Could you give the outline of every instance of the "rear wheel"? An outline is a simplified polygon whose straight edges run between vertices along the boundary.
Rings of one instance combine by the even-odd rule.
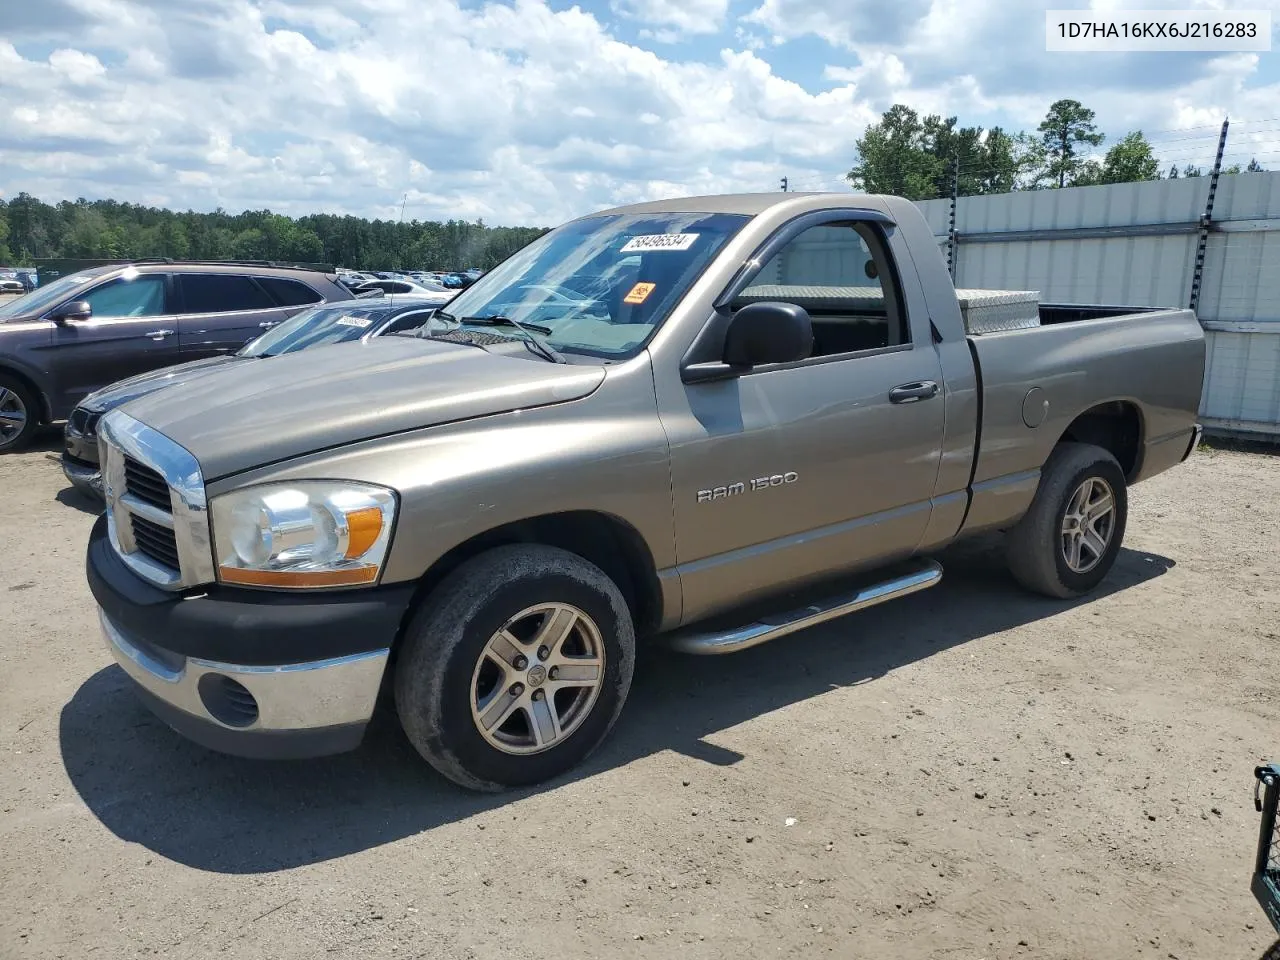
[[[438,771],[460,785],[476,790],[494,790],[540,782],[566,771],[584,759],[607,736],[627,696],[633,672],[635,641],[630,613],[617,586],[596,566],[567,551],[538,544],[496,548],[460,566],[426,598],[407,629],[395,676],[395,701],[403,728],[416,749]]]
[[[1007,557],[1011,573],[1024,588],[1056,598],[1074,598],[1091,591],[1107,576],[1120,550],[1127,520],[1127,494],[1125,476],[1114,456],[1104,449],[1090,444],[1060,443],[1053,451],[1043,469],[1040,485],[1028,511],[1007,536]]]
[[[28,442],[39,426],[39,410],[36,399],[24,383],[10,376],[0,375],[0,453],[19,450]]]

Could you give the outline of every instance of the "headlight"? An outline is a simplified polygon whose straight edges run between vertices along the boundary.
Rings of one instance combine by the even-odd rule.
[[[300,481],[268,484],[235,491],[213,498],[211,509],[219,581],[230,584],[283,588],[325,588],[374,584],[378,578],[390,541],[397,501],[392,490],[372,485],[337,481]]]

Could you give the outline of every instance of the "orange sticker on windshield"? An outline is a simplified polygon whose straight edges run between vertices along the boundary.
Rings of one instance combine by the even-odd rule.
[[[639,282],[634,285],[628,294],[624,297],[624,303],[635,305],[642,304],[656,288],[656,284],[644,282]]]

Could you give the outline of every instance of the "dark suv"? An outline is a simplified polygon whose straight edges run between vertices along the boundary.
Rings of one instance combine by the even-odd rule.
[[[98,267],[62,277],[0,307],[0,453],[20,447],[42,423],[65,419],[83,397],[106,384],[165,366],[230,353],[307,306],[324,301],[352,300],[353,296],[334,276],[313,270],[247,262],[138,262]]]

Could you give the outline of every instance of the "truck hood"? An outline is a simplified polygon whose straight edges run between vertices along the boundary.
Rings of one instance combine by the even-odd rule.
[[[169,386],[187,382],[192,379],[223,368],[228,364],[247,359],[234,355],[223,355],[193,361],[140,374],[108,385],[88,395],[78,405],[95,413],[106,412],[125,403]]]
[[[592,393],[605,378],[604,366],[580,366],[492,354],[478,347],[410,337],[383,337],[364,342],[334,344],[249,362],[233,363],[125,404],[125,412],[180,444],[197,458],[207,481],[319,450],[440,424],[577,399]]]

